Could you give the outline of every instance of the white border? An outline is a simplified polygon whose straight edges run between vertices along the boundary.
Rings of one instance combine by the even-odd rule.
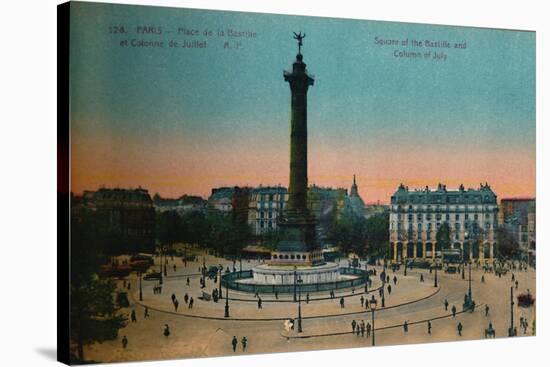
[[[0,17],[2,82],[0,152],[2,207],[0,244],[2,251],[1,265],[3,278],[0,284],[0,314],[2,318],[0,325],[0,365],[10,366],[21,365],[32,366],[51,365],[55,364],[56,332],[56,200],[56,93],[56,1],[3,2]],[[502,1],[383,1],[368,3],[345,0],[327,2],[296,0],[247,1],[243,0],[121,1],[117,3],[154,5],[352,18],[533,30],[537,31],[537,161],[538,258],[537,299],[537,338],[503,339],[487,342],[464,342],[279,354],[124,364],[119,366],[217,366],[232,367],[263,366],[360,365],[381,365],[424,366],[429,363],[444,366],[484,365],[501,366],[546,363],[543,345],[549,345],[548,320],[542,313],[547,289],[541,280],[548,277],[547,255],[543,246],[549,239],[548,230],[540,224],[548,221],[548,195],[542,189],[549,186],[548,169],[543,166],[549,150],[543,148],[543,142],[549,140],[542,109],[544,86],[548,87],[548,75],[541,60],[550,60],[548,48],[542,42],[549,32],[547,12],[542,2],[527,0],[510,2]]]

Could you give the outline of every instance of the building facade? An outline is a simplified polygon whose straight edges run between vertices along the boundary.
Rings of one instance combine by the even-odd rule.
[[[536,200],[533,198],[505,198],[500,201],[499,221],[514,237],[518,241],[520,248],[523,252],[527,252],[529,250],[535,250],[536,246]]]
[[[496,252],[495,231],[498,225],[498,214],[497,197],[487,183],[476,189],[465,189],[462,184],[457,190],[447,190],[446,185],[439,184],[436,190],[430,190],[427,186],[422,190],[411,190],[402,183],[391,198],[388,256],[393,262],[416,258],[434,260],[441,257],[448,251],[459,253],[463,261],[474,260],[491,262]],[[445,223],[449,228],[450,249],[442,249],[442,243],[438,243],[437,236],[438,231]]]
[[[260,187],[251,189],[248,204],[248,223],[254,235],[259,236],[277,228],[277,220],[284,210],[288,196],[287,189],[283,187],[277,186],[274,187],[270,186]]]
[[[141,188],[135,189],[105,188],[101,188],[96,191],[85,191],[82,196],[76,200],[77,205],[96,212],[104,219],[106,224],[105,229],[106,233],[101,233],[113,239],[113,244],[122,251],[127,252],[153,251],[155,247],[155,211],[152,199],[147,190]]]
[[[160,212],[171,211],[175,211],[179,214],[182,215],[189,212],[196,211],[201,211],[205,209],[208,202],[202,198],[198,196],[188,195],[183,195],[178,198],[162,198],[158,193],[153,196],[153,202],[155,207],[155,211]]]

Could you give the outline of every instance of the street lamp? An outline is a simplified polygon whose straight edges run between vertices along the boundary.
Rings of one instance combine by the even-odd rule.
[[[297,300],[296,284],[297,276],[296,266],[294,266],[294,270],[293,287],[293,302],[296,302]]]
[[[375,346],[375,316],[374,314],[377,303],[373,295],[370,301],[370,305],[372,320],[372,346]]]
[[[160,247],[159,252],[159,258],[160,266],[159,275],[160,273],[159,284],[162,285],[163,283],[163,266],[162,251],[162,247]]]
[[[435,266],[435,270],[434,283],[434,287],[438,287],[438,283],[437,272],[438,267],[436,262],[434,262]]]
[[[139,271],[139,300],[142,301],[143,301],[142,283],[142,273],[143,272]]]
[[[226,299],[225,310],[224,317],[227,318],[229,317],[229,299],[228,286],[228,282],[226,282]],[[221,279],[220,277],[220,281],[221,283]]]
[[[386,277],[384,276],[384,277],[383,283],[382,290],[381,307],[385,307],[385,289]]]
[[[369,276],[367,266],[368,265],[366,261],[365,264],[365,294],[369,293],[368,292],[368,288]]]
[[[298,283],[299,293],[298,304],[299,302],[298,311],[298,332],[301,333],[302,331],[302,326],[301,307],[301,285],[303,282],[303,281],[300,275],[296,281]]]
[[[220,300],[222,297],[223,299],[222,292],[222,284],[221,286],[222,280],[222,273],[223,267],[220,263],[218,268],[219,274],[219,278],[218,291]]]
[[[510,337],[514,336],[514,311],[513,306],[514,308],[513,291],[514,287],[512,286],[510,289],[510,305],[511,309],[510,316],[510,322],[509,335]]]

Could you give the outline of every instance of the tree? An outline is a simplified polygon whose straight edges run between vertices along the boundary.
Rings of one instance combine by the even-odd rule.
[[[499,226],[496,231],[496,235],[497,251],[499,256],[506,258],[511,258],[515,256],[519,253],[519,243],[509,230],[504,226]]]
[[[176,211],[167,211],[156,214],[156,228],[157,238],[162,246],[168,248],[169,252],[172,252],[173,248],[173,245],[182,239],[183,228],[183,224],[181,219],[179,215]]]
[[[382,213],[378,213],[370,217],[366,221],[366,231],[367,237],[366,242],[368,255],[374,257],[381,257],[386,254],[389,235],[389,213],[384,212]]]
[[[365,246],[367,238],[367,220],[363,217],[354,215],[351,213],[344,213],[340,219],[336,223],[331,230],[329,234],[329,239],[333,242],[340,246],[341,251],[344,253],[354,252],[361,257],[365,254]]]
[[[78,358],[74,361],[84,362],[84,345],[96,342],[116,338],[119,329],[125,325],[126,319],[116,313],[113,297],[115,286],[110,280],[102,280],[97,276],[100,266],[109,260],[104,247],[106,242],[100,233],[107,233],[103,229],[106,224],[98,214],[91,211],[83,210],[77,214],[71,216],[71,240],[70,307],[70,334],[72,343],[76,344]]]
[[[450,228],[447,222],[443,222],[437,231],[436,236],[436,240],[441,249],[446,249],[450,248],[451,241],[451,237]]]

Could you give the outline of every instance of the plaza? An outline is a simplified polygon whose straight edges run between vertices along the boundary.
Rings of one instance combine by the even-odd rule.
[[[87,346],[85,352],[88,359],[103,362],[209,357],[236,354],[249,354],[360,347],[371,347],[372,339],[352,334],[351,321],[371,323],[372,310],[361,306],[361,297],[369,301],[373,295],[377,301],[374,317],[375,346],[483,339],[488,325],[492,323],[497,338],[507,337],[510,324],[510,287],[514,287],[514,325],[518,330],[518,336],[533,335],[532,325],[535,318],[535,306],[524,308],[517,307],[516,295],[529,291],[536,298],[535,269],[512,270],[501,277],[472,265],[472,294],[477,308],[471,313],[462,311],[462,302],[468,290],[468,272],[463,280],[461,273],[449,274],[437,271],[437,287],[434,286],[435,271],[424,269],[408,269],[405,277],[403,268],[394,272],[389,268],[385,271],[391,282],[385,284],[384,304],[382,308],[379,289],[383,285],[379,276],[384,267],[366,265],[369,270],[376,269],[377,275],[372,277],[372,284],[366,295],[363,288],[349,288],[337,290],[332,298],[327,291],[310,293],[308,303],[304,292],[299,293],[299,302],[294,302],[292,294],[257,294],[229,290],[229,317],[224,316],[226,289],[222,289],[223,298],[217,301],[202,299],[203,292],[209,294],[220,285],[207,277],[205,289],[200,287],[202,257],[196,262],[183,263],[180,258],[169,259],[160,295],[153,292],[153,288],[158,285],[157,281],[142,281],[143,301],[139,301],[139,279],[134,272],[126,279],[131,285],[129,293],[130,306],[119,311],[128,314],[128,325],[119,331],[117,339]],[[204,261],[205,267],[222,265],[224,269],[233,267],[233,262],[205,254]],[[300,302],[303,332],[288,330],[284,322],[297,318]],[[258,265],[259,261],[243,260],[241,270],[246,271]],[[186,293],[195,300],[193,307],[189,309],[183,298]],[[525,334],[519,323],[521,317],[527,319],[529,324]],[[248,339],[247,348],[243,353],[240,341],[244,335]],[[167,337],[162,334],[165,323],[170,326],[171,334]],[[231,342],[234,335],[240,342],[234,353]],[[180,305],[176,312],[171,297],[173,293]],[[137,321],[132,323],[129,316],[132,310],[136,311]],[[124,335],[129,340],[127,348],[122,348],[121,341]],[[462,337],[456,332],[459,321],[463,326]],[[511,280],[512,273],[518,282],[518,290]],[[426,330],[429,319],[432,325],[431,334]],[[454,318],[451,311],[454,305],[458,311]],[[160,262],[156,256],[154,268],[158,269]],[[348,261],[341,261],[339,266],[348,267]],[[406,320],[409,331],[404,332],[403,324]],[[262,299],[262,308],[258,309],[258,297]],[[489,314],[485,317],[485,305],[489,305]],[[122,288],[124,280],[117,280],[118,287]],[[150,316],[144,320],[145,306]],[[344,298],[344,308],[339,302]],[[446,312],[445,299],[449,305]],[[391,294],[386,288],[391,285]]]

